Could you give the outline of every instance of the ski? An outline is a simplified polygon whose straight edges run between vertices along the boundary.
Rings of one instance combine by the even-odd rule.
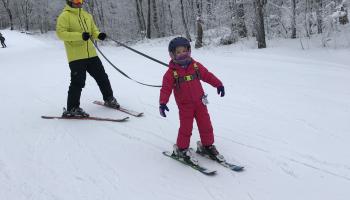
[[[139,117],[143,116],[144,113],[135,111],[122,107],[118,108],[119,109],[114,108],[104,105],[104,103],[100,101],[94,101],[93,103],[97,105],[99,105],[109,108],[117,110],[125,113],[135,117]]]
[[[213,161],[214,161],[219,164],[227,168],[228,168],[233,171],[238,172],[242,171],[244,170],[244,166],[241,166],[230,163],[226,161],[220,162],[219,160],[213,159],[207,155],[206,154],[202,154],[200,151],[196,151],[197,154],[201,155],[201,156]]]
[[[74,120],[90,120],[101,121],[118,122],[124,122],[128,120],[129,118],[130,117],[126,117],[119,119],[104,118],[96,117],[67,117],[51,116],[41,116],[41,118],[46,119],[57,119]]]
[[[166,151],[163,152],[164,155],[173,159],[177,161],[194,169],[206,175],[211,176],[215,175],[216,173],[216,171],[215,170],[211,170],[206,168],[199,165],[195,165],[195,164],[188,163],[182,160],[175,156],[173,156],[172,152]]]

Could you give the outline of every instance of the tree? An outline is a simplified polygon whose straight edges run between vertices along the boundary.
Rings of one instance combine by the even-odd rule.
[[[182,23],[183,23],[185,30],[186,38],[190,41],[192,41],[189,31],[185,17],[184,9],[183,0],[180,0],[181,10]]]
[[[146,25],[144,17],[143,10],[142,0],[135,0],[136,8],[137,19],[138,21],[140,33],[141,33],[142,37],[144,37],[146,33]]]
[[[147,9],[148,7],[147,20],[147,25],[146,36],[149,40],[151,37],[151,0],[148,0],[147,5],[148,5]]]
[[[20,6],[23,18],[24,18],[24,25],[25,31],[29,32],[30,19],[33,9],[33,2],[30,0],[23,0],[20,4]]]
[[[196,8],[197,12],[196,21],[197,35],[195,44],[195,48],[201,48],[203,45],[203,30],[202,23],[203,25],[202,14],[202,1],[196,0]]]
[[[14,30],[13,18],[12,13],[10,7],[9,0],[1,0],[3,3],[5,9],[8,15],[10,22],[10,29],[13,30]]]
[[[318,34],[320,34],[324,31],[322,31],[323,25],[323,16],[322,14],[323,0],[315,0],[316,6],[316,12],[317,22],[317,26]]]
[[[292,14],[291,27],[292,31],[291,38],[294,39],[296,38],[296,0],[291,0],[291,6]]]
[[[264,6],[266,5],[266,1],[268,0],[255,0],[253,1],[253,5],[254,7],[256,20],[255,21],[256,37],[258,44],[258,48],[266,48],[265,30],[264,21]]]
[[[159,24],[158,17],[158,12],[157,5],[155,0],[152,0],[153,12],[153,24],[154,26],[156,31],[157,37],[160,37],[161,36]]]

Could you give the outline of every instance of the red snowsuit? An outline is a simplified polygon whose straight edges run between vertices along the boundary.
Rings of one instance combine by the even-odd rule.
[[[177,145],[180,149],[188,148],[190,143],[190,138],[192,134],[193,120],[196,119],[197,125],[199,130],[201,141],[204,146],[212,145],[214,142],[213,130],[208,111],[206,106],[202,102],[202,98],[204,94],[204,91],[200,81],[198,78],[180,83],[179,89],[175,84],[174,69],[177,72],[179,77],[196,74],[195,65],[197,65],[201,80],[208,83],[216,88],[223,85],[221,81],[201,64],[193,60],[191,64],[185,69],[171,61],[170,61],[168,69],[163,78],[163,83],[160,92],[160,104],[167,104],[173,90],[174,92],[175,99],[179,109],[180,127],[178,132]]]

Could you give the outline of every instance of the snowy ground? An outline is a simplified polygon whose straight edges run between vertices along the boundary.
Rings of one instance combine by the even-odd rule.
[[[171,149],[176,139],[178,126],[178,113],[173,97],[169,105],[170,112],[165,120],[158,115],[159,90],[139,85],[124,78],[105,62],[105,68],[108,73],[117,98],[125,106],[146,113],[143,118],[132,118],[125,123],[43,120],[40,115],[60,115],[65,104],[69,80],[69,71],[62,43],[51,36],[30,36],[16,32],[2,31],[7,39],[8,49],[0,49],[0,109],[2,113],[0,131],[0,199],[23,200],[113,200],[117,199],[182,200],[212,199],[217,200],[292,200],[329,199],[346,200],[350,199],[350,86],[350,53],[349,49],[337,50],[317,49],[301,51],[299,41],[275,41],[269,44],[272,48],[262,50],[234,47],[207,47],[193,52],[194,56],[223,80],[228,94],[223,98],[217,97],[215,88],[205,85],[210,101],[209,108],[216,135],[216,145],[228,160],[244,165],[247,171],[241,173],[235,173],[199,157],[201,163],[218,171],[218,176],[208,177],[163,156],[162,151]],[[166,68],[143,58],[123,48],[110,46],[102,48],[106,55],[118,66],[135,79],[152,84],[160,84]],[[89,76],[82,97],[82,107],[92,115],[117,118],[126,115],[90,103],[102,97],[93,79]],[[167,62],[167,42],[163,40],[142,43],[133,47]],[[195,128],[191,144],[193,148],[198,138],[198,130]]]

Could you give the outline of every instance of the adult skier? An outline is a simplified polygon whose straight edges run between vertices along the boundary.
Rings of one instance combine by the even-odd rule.
[[[84,0],[66,0],[66,5],[62,12],[57,19],[56,31],[57,35],[64,43],[68,60],[71,73],[70,72],[71,79],[68,93],[67,106],[62,115],[64,117],[89,117],[89,114],[84,111],[80,106],[80,100],[82,89],[85,86],[86,76],[87,71],[96,81],[102,94],[104,101],[104,105],[115,108],[119,108],[120,106],[113,94],[110,82],[101,61],[97,55],[93,42],[95,40],[104,40],[108,36],[104,33],[99,31],[94,22],[93,17],[82,8]]]

